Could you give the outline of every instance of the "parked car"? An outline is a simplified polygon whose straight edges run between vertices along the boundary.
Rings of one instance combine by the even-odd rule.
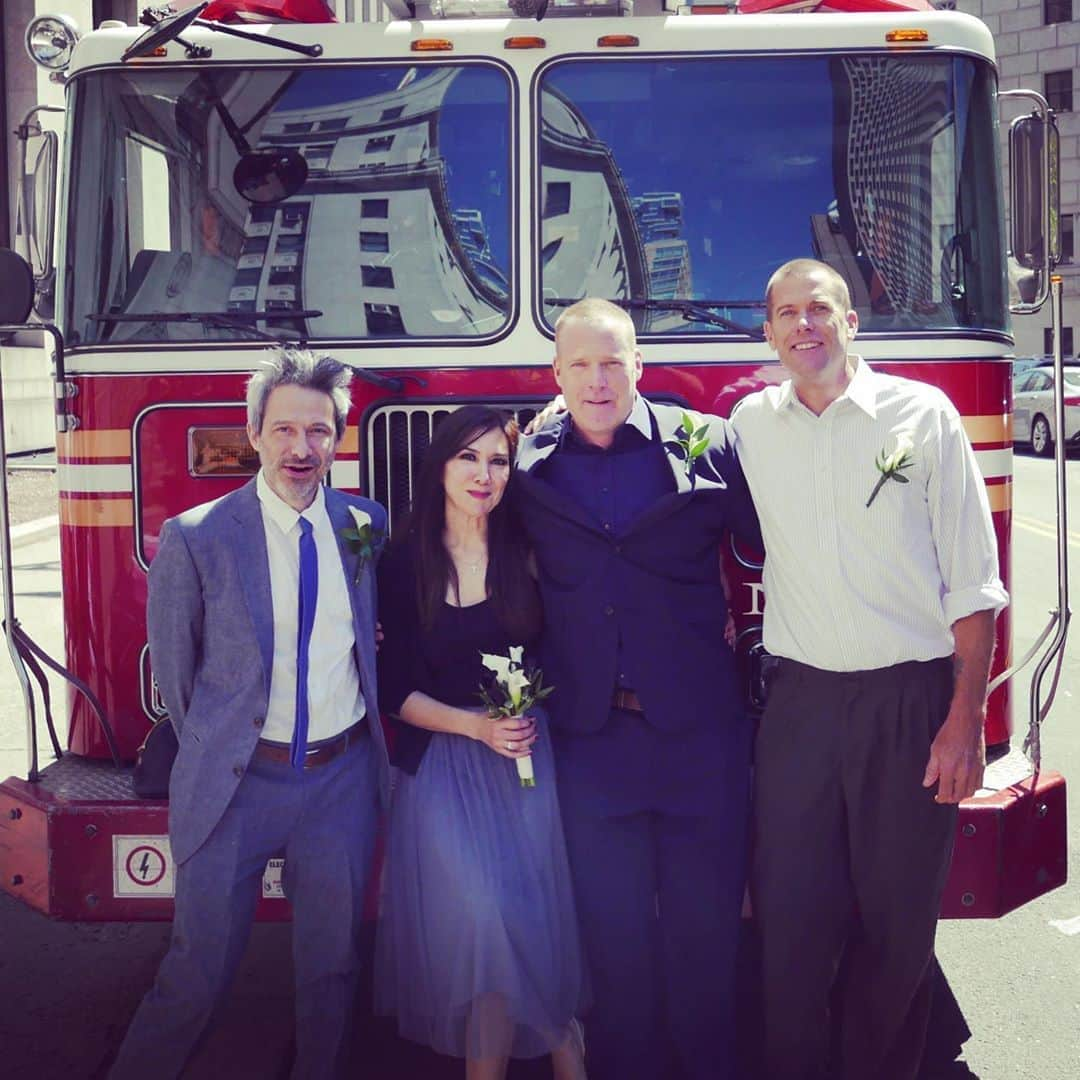
[[[1014,422],[1014,442],[1030,443],[1034,453],[1041,456],[1051,455],[1057,435],[1054,425],[1054,371],[1052,365],[1042,364],[1014,374],[1013,392]],[[1066,443],[1080,442],[1080,363],[1071,362],[1064,365],[1064,436]]]
[[[1015,357],[1012,362],[1012,372],[1014,380],[1021,374],[1036,366],[1052,363],[1052,358],[1044,356],[1028,356],[1024,357]]]

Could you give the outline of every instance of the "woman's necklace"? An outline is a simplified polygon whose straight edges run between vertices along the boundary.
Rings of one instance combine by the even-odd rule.
[[[480,553],[476,558],[471,560],[462,554],[455,561],[459,567],[464,569],[474,574],[479,574],[486,568],[487,562],[487,551]]]

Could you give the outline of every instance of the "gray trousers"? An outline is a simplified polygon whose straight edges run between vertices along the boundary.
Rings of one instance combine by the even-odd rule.
[[[826,672],[783,660],[772,688],[757,740],[752,898],[763,944],[764,1074],[772,1080],[818,1080],[829,1074],[851,1080],[912,1080],[917,1074],[924,1046],[932,987],[932,953],[939,907],[951,856],[957,807],[934,803],[934,790],[921,787],[931,741],[945,719],[953,690],[950,658],[857,673]],[[829,1070],[831,1018],[838,1011],[839,1038]]]
[[[328,765],[299,774],[288,765],[252,763],[227,810],[204,845],[178,867],[172,941],[152,987],[138,1008],[109,1076],[111,1080],[165,1080],[179,1076],[208,1029],[215,1010],[229,988],[247,943],[267,859],[285,853],[284,888],[293,908],[293,952],[296,987],[296,1056],[292,1073],[293,1080],[326,1080],[339,1074],[356,987],[364,890],[372,858],[376,827],[378,785],[372,741],[365,738]]]

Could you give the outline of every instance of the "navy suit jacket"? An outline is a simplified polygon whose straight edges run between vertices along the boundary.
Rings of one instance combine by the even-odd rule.
[[[192,509],[164,523],[160,547],[149,569],[148,634],[154,675],[180,743],[170,780],[169,825],[172,854],[179,865],[202,845],[227,808],[254,751],[268,706],[273,653],[273,616],[267,548],[260,504],[254,481],[217,500]],[[374,530],[386,531],[386,513],[379,504],[327,488],[325,494],[327,511],[336,533],[351,601],[355,639],[354,653],[367,707],[367,718],[380,766],[380,791],[372,797],[388,798],[389,767],[377,703],[374,631],[376,603],[374,566],[366,566],[356,585],[357,557],[341,540],[341,530],[352,526],[350,505],[369,512]]]
[[[722,638],[728,610],[720,578],[720,539],[728,529],[757,551],[762,547],[756,514],[734,449],[734,432],[726,420],[709,416],[709,445],[688,476],[677,440],[683,410],[670,406],[647,403],[673,475],[673,489],[650,505],[619,534],[607,533],[598,520],[543,479],[541,464],[558,448],[569,415],[523,441],[518,454],[515,481],[518,505],[537,559],[545,619],[542,653],[545,681],[556,688],[549,704],[553,726],[571,733],[597,732],[606,723],[617,675],[618,647],[621,639],[626,678],[641,700],[648,722],[661,730],[682,731],[711,726],[726,716],[742,714],[742,697],[731,651]]]

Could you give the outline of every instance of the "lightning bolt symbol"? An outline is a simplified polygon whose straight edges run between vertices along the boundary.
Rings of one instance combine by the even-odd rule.
[[[139,867],[139,873],[144,880],[148,876],[149,868],[149,854],[144,851]]]

